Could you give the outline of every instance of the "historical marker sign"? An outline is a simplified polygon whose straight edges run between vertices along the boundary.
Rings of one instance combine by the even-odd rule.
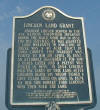
[[[11,64],[11,77],[10,100],[10,104],[13,105],[45,105],[49,103],[50,102],[55,101],[57,105],[66,104],[91,104],[92,102],[92,94],[90,77],[90,73],[88,59],[87,49],[85,35],[83,18],[81,17],[72,17],[67,15],[63,13],[59,10],[53,7],[47,6],[41,8],[30,15],[22,17],[14,17],[13,22],[13,38]]]

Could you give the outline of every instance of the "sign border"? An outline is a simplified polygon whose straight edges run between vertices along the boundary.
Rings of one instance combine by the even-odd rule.
[[[11,74],[10,89],[10,104],[13,105],[45,105],[49,103],[47,102],[36,102],[26,103],[28,102],[21,103],[17,103],[13,102],[13,77],[14,67],[13,69],[14,61],[14,47],[15,33],[15,19],[18,18],[26,18],[31,16],[39,11],[44,8],[51,8],[56,10],[66,17],[68,17],[74,19],[80,19],[82,22],[83,36],[84,43],[85,53],[86,60],[87,72],[88,82],[89,92],[89,96],[90,100],[88,101],[77,101],[73,102],[75,101],[69,102],[64,102],[66,101],[62,102],[57,102],[58,105],[65,104],[91,104],[93,101],[92,91],[92,87],[90,77],[90,73],[89,62],[87,48],[86,42],[86,38],[84,24],[84,18],[82,17],[73,17],[68,15],[64,13],[58,9],[52,6],[42,6],[44,7],[40,7],[39,9],[32,13],[28,15],[24,16],[17,16],[13,17],[13,25],[12,40],[12,46],[11,61]]]

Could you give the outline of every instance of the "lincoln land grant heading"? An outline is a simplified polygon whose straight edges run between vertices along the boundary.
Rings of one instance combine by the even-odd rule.
[[[41,27],[50,28],[74,28],[74,24],[70,24],[60,23],[59,24],[55,23],[47,23],[41,24],[43,23],[24,23],[24,28],[30,28],[28,27],[39,28],[43,28]]]

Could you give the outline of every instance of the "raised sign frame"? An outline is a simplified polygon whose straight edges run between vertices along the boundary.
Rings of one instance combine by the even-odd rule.
[[[93,100],[91,83],[90,77],[89,62],[88,55],[86,41],[85,30],[84,26],[84,22],[83,17],[73,17],[68,15],[64,13],[58,9],[54,7],[50,6],[46,6],[42,7],[37,10],[31,14],[26,16],[18,16],[13,18],[13,32],[12,47],[11,62],[11,78],[10,87],[11,85],[10,90],[10,104],[13,105],[17,106],[18,105],[29,105],[27,106],[32,105],[46,105],[49,103],[47,102],[48,103],[44,102],[39,103],[41,102],[37,102],[33,103],[35,102],[30,103],[26,102],[22,103],[14,103],[13,100],[13,81],[14,83],[13,79],[14,69],[13,70],[14,62],[14,52],[15,54],[14,49],[15,34],[15,22],[16,18],[26,18],[33,15],[39,11],[44,8],[51,8],[56,10],[60,13],[66,17],[68,17],[74,19],[80,19],[82,22],[83,36],[84,41],[85,55],[86,60],[87,72],[88,80],[89,94],[90,100],[88,101],[79,101],[75,102],[77,101],[73,102],[75,101],[71,102],[60,102],[60,101],[56,103],[59,105],[66,104],[70,105],[69,104],[77,105],[75,104],[91,104]]]

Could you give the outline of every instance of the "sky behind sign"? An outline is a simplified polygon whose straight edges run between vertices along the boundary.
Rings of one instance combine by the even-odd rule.
[[[7,110],[7,108],[5,106],[5,91],[6,67],[6,63],[7,49],[11,47],[12,41],[12,28],[13,16],[24,16],[29,14],[33,12],[42,6],[53,6],[59,9],[65,13],[71,16],[76,17],[84,17],[85,23],[86,36],[87,40],[87,45],[92,51],[93,60],[94,68],[94,72],[96,84],[97,97],[98,99],[97,106],[92,110],[99,110],[100,106],[100,90],[99,86],[100,76],[99,72],[100,70],[100,35],[99,37],[100,31],[100,0],[78,0],[69,0],[71,1],[65,0],[35,0],[37,1],[30,0],[24,1],[26,0],[0,0],[0,110]]]

